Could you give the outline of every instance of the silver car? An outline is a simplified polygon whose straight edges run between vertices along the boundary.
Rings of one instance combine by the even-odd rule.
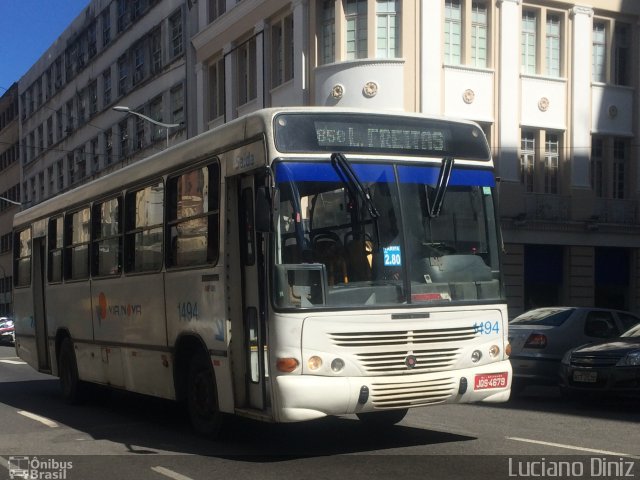
[[[528,384],[558,384],[560,363],[564,355],[569,349],[585,344],[618,336],[640,322],[640,317],[632,313],[609,309],[577,307],[545,307],[528,311],[509,321],[509,339],[512,350],[510,358],[513,370],[513,385],[512,390],[515,394]]]

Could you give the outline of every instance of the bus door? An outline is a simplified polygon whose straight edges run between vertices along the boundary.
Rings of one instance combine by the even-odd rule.
[[[242,274],[244,341],[247,368],[245,377],[248,401],[250,407],[263,410],[267,405],[266,375],[267,353],[265,307],[264,254],[262,246],[262,234],[256,232],[254,220],[255,185],[253,175],[241,179],[239,183],[238,213],[239,225],[239,242],[241,254]]]
[[[34,322],[36,338],[36,344],[38,360],[38,369],[43,372],[50,372],[51,368],[48,344],[48,332],[46,319],[45,300],[45,270],[44,263],[46,258],[45,249],[45,241],[46,237],[33,238],[33,288]]]

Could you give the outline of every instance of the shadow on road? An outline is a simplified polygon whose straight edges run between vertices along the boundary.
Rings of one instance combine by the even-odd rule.
[[[406,447],[469,441],[477,439],[473,437],[400,425],[381,430],[372,430],[353,417],[330,417],[315,421],[290,424],[269,424],[236,417],[228,418],[220,439],[212,440],[193,434],[183,408],[178,403],[117,391],[99,390],[91,401],[78,406],[67,405],[60,396],[57,379],[45,379],[0,383],[0,403],[43,416],[86,434],[97,440],[103,439],[125,445],[131,453],[143,455],[169,452],[202,455],[242,461],[268,462],[385,450],[401,449]]]
[[[490,408],[505,409],[553,413],[611,420],[618,420],[626,422],[640,422],[640,412],[637,399],[627,398],[620,398],[613,396],[590,396],[586,395],[577,399],[570,399],[562,396],[558,387],[550,386],[538,386],[532,385],[526,387],[523,391],[517,394],[512,393],[511,399],[507,403],[497,404],[482,403],[477,405]]]

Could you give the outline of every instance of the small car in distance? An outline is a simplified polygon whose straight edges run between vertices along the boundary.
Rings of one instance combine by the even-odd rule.
[[[509,322],[509,340],[512,350],[510,358],[513,370],[513,384],[512,391],[516,393],[527,385],[538,384],[557,385],[561,360],[567,351],[578,346],[616,337],[633,326],[640,323],[640,317],[628,312],[610,309],[560,306],[539,308],[525,312]]]
[[[9,318],[5,317],[0,317],[0,344],[8,344],[13,345],[15,340],[15,329],[13,320]]]
[[[560,378],[560,387],[562,392],[574,397],[585,393],[615,394],[621,396],[640,396],[640,325],[636,325],[618,337],[582,346],[568,351],[564,356],[561,363]]]

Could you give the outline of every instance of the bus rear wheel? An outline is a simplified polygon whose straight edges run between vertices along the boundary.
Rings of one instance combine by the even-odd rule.
[[[222,415],[218,408],[217,391],[215,383],[213,370],[209,356],[203,352],[198,352],[190,360],[187,388],[187,405],[190,419],[194,429],[199,433],[206,436],[215,437],[220,431],[222,424]]]
[[[389,410],[377,412],[369,412],[357,413],[358,419],[368,426],[375,427],[390,427],[400,422],[406,415],[409,409],[403,409]]]
[[[83,392],[82,385],[79,379],[77,365],[73,343],[70,338],[64,338],[60,346],[58,364],[58,371],[61,389],[63,397],[67,403],[74,404],[80,403],[83,398]]]

